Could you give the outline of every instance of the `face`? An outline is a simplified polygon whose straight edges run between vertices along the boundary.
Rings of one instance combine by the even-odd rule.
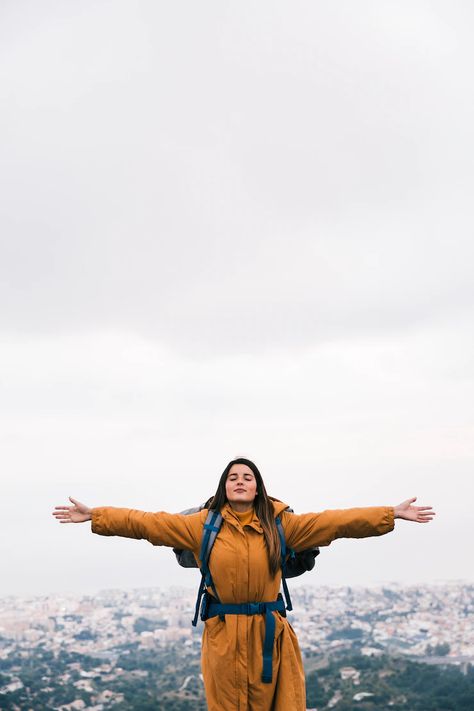
[[[231,505],[237,504],[250,505],[253,503],[257,492],[257,484],[254,473],[246,464],[234,464],[228,472],[226,484],[226,493],[227,499]]]

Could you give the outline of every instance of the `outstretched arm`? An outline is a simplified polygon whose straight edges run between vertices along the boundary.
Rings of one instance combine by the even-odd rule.
[[[411,504],[417,499],[410,499],[397,506],[393,507],[374,507],[334,510],[298,515],[282,512],[282,521],[288,546],[298,551],[312,547],[329,545],[332,541],[338,538],[360,538],[383,535],[393,530],[395,517],[416,522],[429,522],[435,514],[430,507],[416,507]]]
[[[196,553],[199,548],[204,520],[207,512],[199,512],[191,515],[173,514],[163,512],[151,513],[132,509],[108,507],[90,508],[69,496],[73,506],[56,506],[53,514],[60,523],[80,523],[92,520],[92,532],[102,535],[110,536],[114,535],[138,539],[145,539],[156,545],[161,545],[191,550]]]

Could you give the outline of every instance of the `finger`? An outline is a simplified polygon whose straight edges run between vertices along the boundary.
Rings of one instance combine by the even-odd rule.
[[[418,511],[423,511],[432,510],[432,506],[421,506],[423,507],[417,506],[419,507],[416,507]]]
[[[414,503],[417,499],[417,497],[413,497],[413,498],[408,499],[408,503],[410,504]]]
[[[80,505],[80,502],[79,502],[72,497],[70,496],[68,497],[70,501],[76,505]]]
[[[57,506],[56,505],[55,510],[60,510],[69,511],[74,507],[66,506]]]
[[[63,524],[71,523],[74,522],[70,519],[66,520],[61,520],[60,523]]]

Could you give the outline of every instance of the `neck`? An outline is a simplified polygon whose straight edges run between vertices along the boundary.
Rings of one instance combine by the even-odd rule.
[[[253,502],[230,502],[229,500],[229,505],[230,505],[232,509],[240,513],[243,513],[248,511],[252,509],[253,507]]]

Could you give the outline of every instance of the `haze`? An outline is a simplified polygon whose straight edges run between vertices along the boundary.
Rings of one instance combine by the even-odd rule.
[[[175,511],[197,504],[212,494],[225,464],[238,453],[253,458],[272,493],[300,511],[395,503],[415,495],[438,510],[437,520],[426,526],[397,523],[395,533],[377,540],[336,542],[321,552],[315,572],[300,579],[301,584],[351,584],[471,579],[474,360],[473,315],[473,8],[470,2],[205,2],[5,2],[0,9],[0,183],[0,461],[3,505],[0,522],[1,594],[17,594],[197,583],[197,574],[179,569],[171,552],[142,542],[93,537],[88,526],[58,526],[50,512],[71,495],[89,504]]]

